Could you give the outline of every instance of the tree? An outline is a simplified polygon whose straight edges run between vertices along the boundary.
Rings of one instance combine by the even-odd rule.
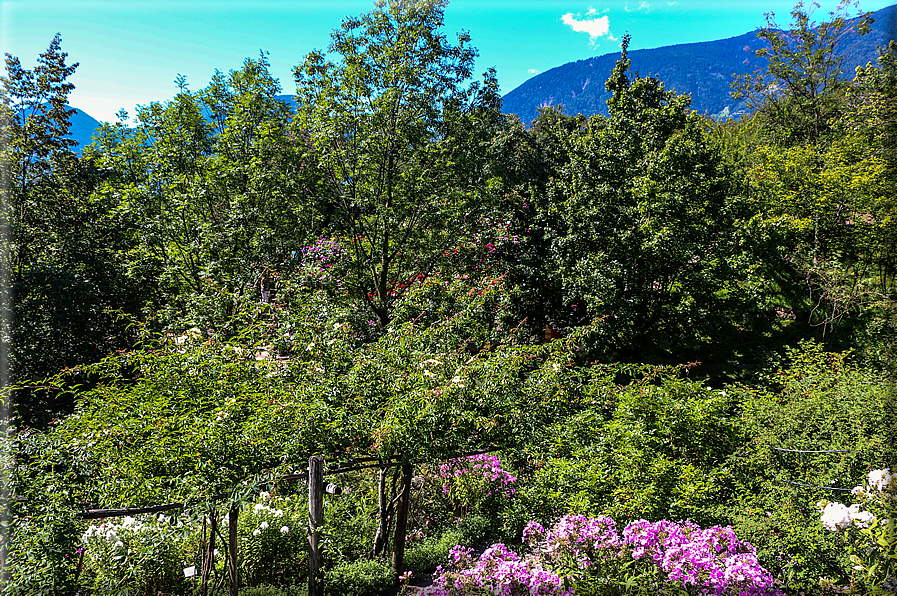
[[[456,242],[464,227],[473,224],[489,175],[480,158],[482,143],[490,138],[490,129],[501,121],[498,87],[493,70],[485,73],[482,85],[475,82],[463,87],[471,76],[476,50],[471,47],[468,33],[458,34],[458,45],[451,45],[439,31],[447,0],[378,0],[374,11],[344,20],[341,28],[334,31],[329,51],[342,57],[339,63],[329,62],[321,51],[311,52],[294,71],[300,105],[299,120],[312,139],[327,186],[328,197],[340,219],[332,231],[345,237],[350,255],[349,292],[372,313],[381,328],[389,323],[391,309],[411,280],[431,272],[444,251]]]
[[[869,13],[860,13],[858,0],[841,0],[836,9],[830,13],[829,20],[818,24],[810,19],[820,4],[813,2],[807,9],[803,0],[799,0],[791,13],[792,19],[788,30],[783,30],[776,21],[774,12],[766,13],[766,26],[758,30],[757,36],[770,44],[755,54],[765,62],[766,67],[755,72],[737,77],[733,84],[735,99],[745,99],[750,108],[758,111],[771,130],[786,143],[816,142],[826,133],[840,110],[842,94],[848,83],[843,77],[842,58],[836,55],[836,47],[855,33],[866,35],[873,20]]]
[[[737,325],[749,298],[739,283],[749,259],[738,239],[735,219],[726,202],[727,184],[720,157],[711,145],[701,118],[689,108],[690,98],[666,90],[656,78],[629,78],[628,35],[623,41],[623,54],[607,81],[609,117],[593,116],[584,128],[573,131],[562,141],[570,158],[549,185],[547,205],[553,220],[553,264],[560,273],[567,308],[589,312],[589,318],[603,318],[605,356],[631,361],[682,356],[684,351],[712,340],[719,341],[723,330]]]
[[[122,197],[120,211],[130,214],[140,231],[140,247],[129,255],[135,269],[152,272],[152,284],[160,289],[156,302],[167,309],[163,321],[183,328],[200,324],[186,302],[200,300],[219,288],[236,295],[252,294],[265,266],[288,264],[294,251],[305,245],[316,224],[310,198],[315,195],[316,177],[305,139],[295,131],[289,106],[277,97],[281,86],[271,74],[266,54],[256,59],[246,59],[241,69],[227,73],[217,72],[208,86],[196,93],[190,90],[184,77],[178,77],[179,93],[169,102],[154,102],[138,110],[138,126],[133,131],[121,124],[106,126],[88,152],[107,173],[100,193]]]
[[[41,220],[54,206],[54,169],[57,162],[71,157],[69,149],[78,143],[72,139],[67,138],[72,110],[66,106],[67,98],[75,86],[67,80],[73,73],[79,64],[66,65],[67,53],[61,51],[61,36],[57,32],[46,51],[39,56],[35,69],[23,69],[19,58],[5,54],[6,76],[0,77],[0,154],[2,174],[2,199],[5,219],[10,227],[11,236],[4,260],[12,274],[12,282],[20,281],[28,262],[29,254],[36,249],[37,237],[40,233]]]
[[[2,334],[11,339],[12,347],[9,358],[11,376],[18,380],[47,376],[66,366],[102,357],[127,337],[123,326],[105,311],[110,308],[121,308],[132,313],[136,297],[119,255],[129,249],[128,236],[108,202],[90,198],[99,174],[89,161],[80,159],[71,150],[76,142],[68,137],[70,110],[65,103],[74,86],[68,79],[79,65],[66,63],[67,54],[61,50],[61,37],[57,34],[32,70],[24,68],[18,58],[6,54],[6,75],[0,78],[0,167],[3,217],[9,228],[9,240],[1,245],[3,266],[9,277],[11,316],[3,321],[11,327]]]

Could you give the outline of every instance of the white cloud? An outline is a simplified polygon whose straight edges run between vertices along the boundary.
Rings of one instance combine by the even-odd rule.
[[[531,74],[539,74],[541,71],[534,69],[530,68],[532,69],[528,69],[528,73]]]
[[[592,15],[596,15],[597,11],[591,7],[585,18],[582,18],[578,15],[574,16],[573,13],[564,14],[561,18],[564,24],[571,27],[573,31],[587,33],[590,38],[590,42],[593,46],[599,37],[607,36],[613,39],[609,32],[609,16],[587,18]]]

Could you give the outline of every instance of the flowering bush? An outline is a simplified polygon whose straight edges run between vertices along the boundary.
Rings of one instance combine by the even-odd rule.
[[[450,460],[440,466],[439,476],[444,480],[442,490],[455,509],[466,511],[477,506],[493,495],[499,495],[509,498],[517,492],[511,485],[516,482],[516,478],[502,468],[498,457],[485,454],[479,454]]]
[[[250,586],[265,583],[280,584],[300,582],[306,568],[306,532],[307,508],[302,499],[292,496],[276,497],[267,492],[261,492],[258,501],[241,513],[239,520],[239,534],[241,575]]]
[[[184,578],[183,570],[192,558],[192,543],[193,528],[174,517],[159,514],[134,517],[126,517],[112,521],[101,521],[97,524],[89,526],[82,536],[85,569],[92,578],[93,589],[99,594],[111,594],[126,593],[132,596],[155,596],[158,592],[177,593]]]
[[[476,561],[470,549],[456,548],[450,557],[456,571],[438,570],[434,585],[426,594],[433,596],[445,596],[475,592],[509,595],[524,594],[614,594],[631,589],[650,589],[665,593],[678,590],[687,594],[701,594],[751,596],[780,596],[772,577],[758,562],[752,545],[737,538],[731,528],[715,526],[704,530],[690,522],[675,523],[664,520],[654,523],[643,520],[630,523],[619,536],[614,520],[608,517],[587,518],[581,515],[567,515],[548,531],[536,522],[530,522],[524,531],[524,539],[535,551],[534,556],[522,561],[502,544],[493,545]]]
[[[458,596],[475,593],[498,594],[512,596],[521,595],[544,596],[572,596],[573,592],[564,588],[562,577],[531,561],[521,561],[516,553],[499,543],[489,547],[478,559],[474,560],[472,549],[459,546],[451,550],[450,559],[458,571],[454,572],[446,572],[439,566],[433,585],[422,592],[426,596]]]
[[[821,512],[821,522],[826,529],[841,533],[851,553],[851,560],[855,574],[852,589],[858,589],[870,594],[893,594],[897,589],[897,515],[897,493],[890,469],[874,470],[868,474],[866,486],[856,486],[850,491],[859,502],[849,506],[836,502],[820,501],[817,505]]]

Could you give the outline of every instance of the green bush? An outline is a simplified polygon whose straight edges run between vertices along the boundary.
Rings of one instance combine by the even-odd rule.
[[[853,569],[839,535],[823,529],[815,503],[844,495],[821,487],[850,488],[861,483],[870,469],[893,467],[897,459],[897,444],[894,440],[893,384],[879,374],[850,362],[846,354],[826,353],[819,344],[807,343],[789,353],[789,362],[765,377],[767,390],[739,389],[747,442],[727,463],[718,488],[720,511],[739,536],[755,545],[761,564],[787,583],[786,591],[818,592],[822,577],[841,585],[849,584]],[[842,451],[834,453],[810,453],[782,452],[775,448],[814,451]]]
[[[256,503],[244,510],[239,519],[239,534],[241,577],[243,582],[251,585],[300,583],[306,575],[307,563],[306,553],[307,549],[306,529],[307,517],[307,506],[301,498],[293,496],[273,496],[263,491]]]
[[[519,498],[506,522],[509,532],[515,527],[519,534],[528,519],[548,522],[564,514],[607,515],[626,521],[638,519],[690,519],[701,525],[711,525],[720,521],[712,510],[718,496],[714,488],[721,465],[741,444],[741,423],[737,415],[738,401],[731,391],[715,390],[694,381],[678,378],[675,369],[668,369],[655,376],[647,376],[622,386],[610,385],[602,391],[592,387],[591,393],[603,395],[587,410],[564,418],[545,430],[542,441],[526,449],[529,468],[521,473]]]
[[[238,596],[307,596],[307,586],[301,585],[280,586],[264,585],[253,587],[244,587],[239,589]],[[226,587],[214,591],[210,596],[228,596],[228,588]]]
[[[345,596],[376,596],[393,585],[395,581],[395,576],[389,564],[385,561],[360,559],[350,563],[343,563],[325,572],[324,586],[327,593]]]
[[[471,515],[455,527],[447,530],[438,535],[430,536],[425,538],[406,549],[404,560],[404,568],[417,574],[429,572],[435,570],[437,566],[446,564],[450,550],[457,545],[468,546],[474,546],[487,535],[491,522],[483,515]]]

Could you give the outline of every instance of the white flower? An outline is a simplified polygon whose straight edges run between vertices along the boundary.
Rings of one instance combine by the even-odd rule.
[[[436,375],[430,371],[425,369],[424,374],[424,375],[428,377],[432,377]]]
[[[849,514],[855,525],[861,528],[867,527],[875,520],[875,516],[870,512],[862,510],[861,509],[859,504],[855,504],[848,507]]]
[[[878,470],[874,470],[868,474],[868,484],[872,487],[880,491],[884,491],[890,483],[893,477],[889,468]]]
[[[850,490],[852,491],[850,491],[852,495],[865,495],[865,491],[863,487],[864,486],[855,486],[855,487]]]
[[[851,516],[848,507],[840,503],[829,503],[824,509],[821,520],[825,528],[829,530],[834,531],[845,529],[851,525]]]
[[[261,511],[267,508],[264,504],[260,503],[256,503],[254,506],[254,511],[257,512]]]
[[[268,528],[269,527],[269,523],[266,521],[262,521],[259,527],[259,528],[263,530]]]
[[[284,514],[283,510],[277,509],[279,510],[274,511],[274,516],[278,518],[282,517]]]
[[[280,528],[280,532],[283,534],[285,534],[289,532],[289,527],[287,526],[283,526]]]
[[[259,529],[255,529],[252,533],[253,536],[259,536],[261,532]]]
[[[122,541],[118,541],[114,544],[114,548],[116,549],[120,549],[124,548],[124,545]]]

